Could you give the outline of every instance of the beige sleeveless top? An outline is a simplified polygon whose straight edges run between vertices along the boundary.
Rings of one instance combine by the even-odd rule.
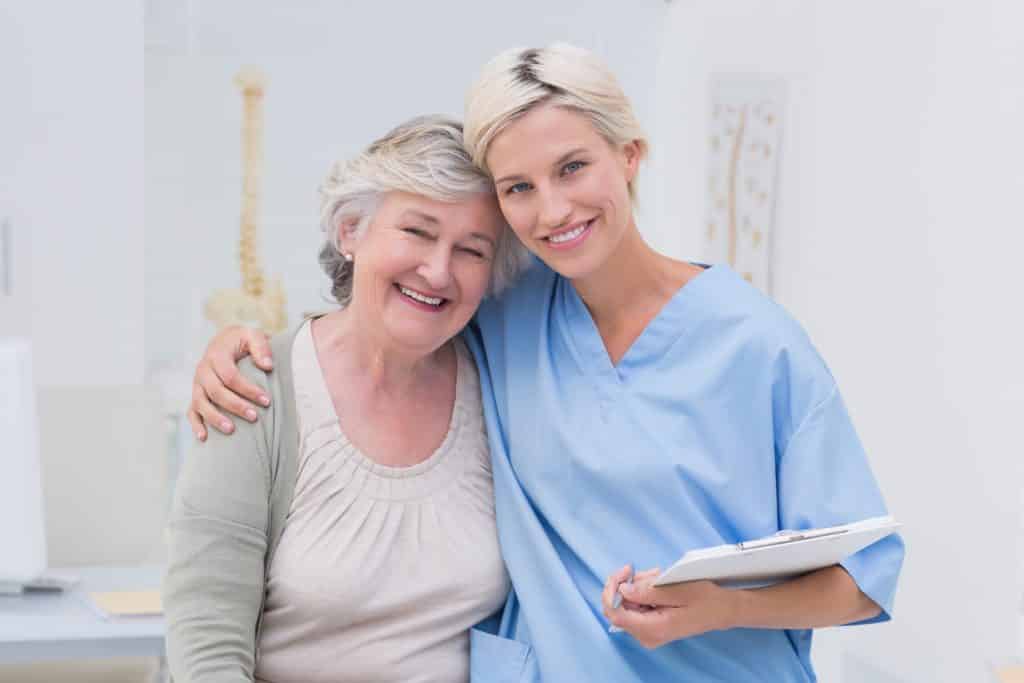
[[[456,339],[457,363],[456,399],[449,429],[440,447],[427,460],[410,467],[384,467],[359,452],[347,439],[338,420],[317,358],[308,321],[297,335],[293,349],[294,380],[300,436],[298,475],[290,511],[266,580],[266,599],[257,653],[256,679],[267,683],[424,682],[468,681],[469,674],[469,628],[501,607],[511,587],[499,552],[494,513],[493,486],[476,368],[461,339]]]

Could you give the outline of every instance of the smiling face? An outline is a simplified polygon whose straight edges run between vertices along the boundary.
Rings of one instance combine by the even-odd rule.
[[[354,255],[352,298],[349,305],[380,344],[390,349],[416,355],[426,355],[438,349],[464,327],[475,312],[488,287],[497,240],[503,225],[494,195],[482,194],[460,202],[443,202],[403,192],[390,192],[380,201],[370,225],[361,237],[342,234],[342,247]]]
[[[627,233],[635,228],[628,185],[636,175],[641,154],[636,142],[616,148],[597,132],[585,116],[566,108],[541,105],[510,123],[491,143],[486,156],[487,166],[493,176],[502,212],[522,243],[561,275],[571,279],[583,278],[598,271],[613,255]]]

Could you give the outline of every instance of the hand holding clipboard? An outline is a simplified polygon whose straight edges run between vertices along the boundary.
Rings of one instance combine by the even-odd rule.
[[[772,536],[743,542],[689,551],[655,580],[654,585],[659,586],[689,581],[710,580],[729,588],[749,588],[770,585],[819,569],[837,564],[862,549],[895,532],[901,525],[891,517],[885,516],[833,527],[815,529],[784,531]]]

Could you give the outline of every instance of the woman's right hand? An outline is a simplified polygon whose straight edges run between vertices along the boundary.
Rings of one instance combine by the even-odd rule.
[[[195,436],[202,442],[207,438],[207,425],[211,425],[227,435],[233,432],[234,425],[218,408],[254,423],[257,418],[255,403],[268,407],[270,400],[262,389],[244,377],[237,367],[238,361],[248,355],[252,356],[257,366],[266,371],[272,370],[273,364],[269,342],[266,335],[258,329],[239,326],[231,326],[222,330],[211,340],[195,371],[192,390],[192,396],[187,415]]]

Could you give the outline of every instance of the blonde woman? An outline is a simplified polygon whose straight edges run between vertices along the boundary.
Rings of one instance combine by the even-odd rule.
[[[342,309],[310,321],[272,341],[278,368],[269,376],[246,363],[241,372],[271,400],[258,423],[245,425],[236,438],[210,438],[188,461],[178,485],[170,527],[170,555],[165,587],[168,660],[177,683],[208,681],[324,682],[417,681],[444,683],[469,679],[469,628],[498,610],[510,590],[495,531],[492,483],[476,368],[459,335],[487,291],[498,292],[515,274],[521,259],[500,215],[487,178],[474,168],[462,147],[461,127],[441,117],[426,117],[397,127],[353,160],[335,167],[324,185],[322,219],[326,239],[320,256]]]
[[[707,267],[675,260],[654,251],[642,238],[632,209],[637,173],[649,147],[631,106],[605,64],[583,49],[558,44],[547,48],[507,50],[487,65],[467,97],[465,139],[473,160],[491,176],[502,212],[521,243],[539,259],[501,298],[483,302],[469,336],[481,376],[493,465],[499,537],[514,589],[496,634],[473,632],[473,681],[651,681],[800,682],[816,680],[810,657],[812,628],[890,619],[904,549],[900,538],[892,535],[835,566],[759,590],[727,590],[707,581],[653,589],[652,577],[687,550],[757,538],[785,529],[829,526],[885,514],[884,502],[832,375],[797,322],[724,265]],[[232,348],[247,347],[262,355],[265,345],[258,335],[235,329],[217,339],[197,372],[194,424],[224,418],[203,402],[206,395],[224,390],[209,368],[230,366]],[[235,382],[231,388],[246,395],[251,389]],[[631,584],[625,581],[633,568],[642,569]],[[609,622],[626,633],[609,634]]]

